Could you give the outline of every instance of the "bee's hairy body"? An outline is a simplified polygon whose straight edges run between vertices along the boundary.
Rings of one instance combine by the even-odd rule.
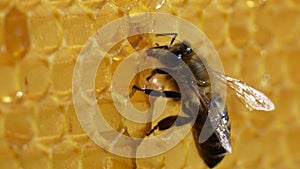
[[[222,146],[222,145],[215,133],[212,134],[205,142],[201,143],[198,141],[204,124],[207,119],[208,112],[204,108],[200,103],[199,111],[197,114],[196,120],[193,126],[192,130],[196,146],[199,154],[207,165],[211,168],[215,166],[223,159],[227,152]],[[207,70],[205,66],[201,60],[191,49],[188,44],[182,43],[177,43],[170,47],[169,51],[176,55],[181,55],[181,58],[189,68],[193,74],[195,78],[199,92],[207,96],[211,100],[210,92],[211,88],[210,81]],[[229,131],[230,129],[230,124],[228,114],[226,106],[223,112],[223,119],[228,122],[227,125]],[[186,102],[190,102],[191,103],[184,103],[193,105],[196,104],[191,102],[197,102],[187,98],[182,98],[182,100]],[[188,79],[180,78],[186,81]],[[176,71],[180,73],[180,69]],[[186,51],[188,48],[189,52]],[[190,83],[186,85],[191,85]],[[181,83],[184,84],[186,83]]]
[[[178,115],[166,117],[150,130],[147,135],[148,136],[156,130],[165,130],[173,126],[180,126],[195,121],[192,129],[195,142],[199,154],[207,165],[211,168],[215,167],[225,156],[227,152],[231,152],[230,129],[230,123],[227,108],[218,92],[212,96],[211,91],[212,87],[210,79],[216,78],[225,84],[235,92],[237,97],[249,108],[257,110],[268,111],[273,111],[275,107],[271,100],[263,93],[245,83],[239,80],[212,70],[209,75],[207,70],[211,68],[206,68],[199,56],[197,56],[188,43],[184,41],[172,45],[178,33],[167,33],[165,34],[158,34],[155,36],[174,36],[169,45],[160,46],[158,45],[147,50],[147,56],[155,58],[166,67],[160,68],[156,68],[146,80],[150,79],[156,74],[165,74],[176,80],[175,86],[180,93],[173,91],[165,91],[149,89],[142,89],[137,86],[133,86],[133,93],[137,90],[141,91],[149,95],[171,98],[181,99],[181,109],[188,117]]]

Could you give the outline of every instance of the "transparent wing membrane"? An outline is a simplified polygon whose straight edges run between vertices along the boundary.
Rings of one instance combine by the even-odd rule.
[[[250,86],[244,82],[241,81],[237,79],[225,75],[217,74],[219,75],[218,77],[227,84],[230,88],[234,90],[237,96],[246,106],[249,110],[254,110],[271,111],[275,109],[275,107],[273,103],[266,95]]]

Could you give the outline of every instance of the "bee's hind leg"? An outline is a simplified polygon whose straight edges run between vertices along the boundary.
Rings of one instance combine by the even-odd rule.
[[[165,118],[158,122],[158,124],[151,129],[146,135],[148,136],[152,134],[155,130],[164,130],[168,129],[173,126],[181,126],[186,124],[192,121],[195,117],[194,117],[192,112],[183,104],[182,110],[189,116],[187,116],[185,117],[176,115],[174,116],[169,116]],[[149,89],[142,89],[136,86],[133,86],[133,90],[136,90],[141,91],[148,95],[159,97],[159,96],[167,98],[175,98],[179,99],[181,98],[181,94],[177,92],[171,91],[161,91]]]
[[[146,135],[148,136],[152,134],[155,130],[164,130],[168,129],[173,126],[181,126],[191,122],[192,120],[196,120],[194,115],[184,104],[182,108],[182,110],[189,116],[179,116],[177,115],[169,116],[165,118],[158,122],[158,124],[151,129]]]
[[[191,121],[189,117],[177,116],[178,115],[174,116],[169,116],[165,118],[158,122],[158,124],[151,129],[146,135],[148,136],[152,134],[155,130],[164,130],[168,129],[173,126],[179,126],[189,123]]]

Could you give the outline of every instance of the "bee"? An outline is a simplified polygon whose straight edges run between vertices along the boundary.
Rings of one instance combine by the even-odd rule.
[[[167,117],[163,119],[147,133],[147,136],[151,135],[155,130],[166,130],[173,126],[180,126],[189,123],[194,119],[195,121],[192,128],[193,135],[198,152],[200,156],[208,167],[213,168],[224,158],[228,151],[231,153],[230,128],[230,123],[227,106],[217,107],[223,103],[222,97],[218,96],[212,96],[211,91],[212,87],[207,68],[191,47],[189,43],[185,41],[173,44],[178,33],[167,33],[165,34],[156,34],[156,36],[173,36],[170,44],[161,46],[157,44],[147,50],[147,56],[154,58],[167,67],[161,68],[157,68],[153,70],[150,76],[145,79],[149,81],[154,76],[158,74],[164,74],[168,76],[173,75],[180,78],[175,80],[182,88],[187,95],[184,95],[176,91],[164,91],[139,87],[135,85],[131,88],[133,92],[140,91],[152,96],[180,99],[182,100],[182,111],[188,116],[183,116],[175,115]],[[215,76],[223,83],[226,83],[236,94],[239,99],[249,108],[258,110],[269,111],[275,109],[274,105],[270,99],[261,92],[241,81],[231,77],[213,71]],[[214,130],[205,141],[200,142],[201,132],[204,128],[213,129]],[[184,62],[188,67],[193,75],[193,77],[187,76],[184,69],[180,64],[180,62]],[[210,107],[212,105],[215,107]]]

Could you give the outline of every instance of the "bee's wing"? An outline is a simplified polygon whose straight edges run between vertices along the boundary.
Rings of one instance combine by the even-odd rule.
[[[227,84],[230,88],[234,90],[238,98],[245,104],[247,108],[251,110],[255,109],[256,110],[271,111],[275,109],[275,107],[272,101],[265,95],[261,92],[257,90],[245,83],[239,80],[225,75],[219,74],[218,73],[218,77]]]
[[[215,133],[221,143],[223,148],[227,151],[231,153],[232,149],[231,147],[230,132],[228,125],[229,121],[227,112],[226,107],[221,108],[221,103],[217,101],[220,98],[215,98],[211,101],[217,103],[215,104],[210,104],[210,108],[208,110],[208,117],[204,125],[200,134],[199,141],[201,143],[205,142],[213,133]]]
[[[216,97],[211,100],[206,96],[201,94],[198,91],[196,92],[201,103],[201,104],[204,108],[208,114],[207,120],[205,122],[202,129],[199,137],[198,140],[199,143],[202,143],[206,141],[215,133],[221,143],[223,148],[227,151],[231,153],[232,149],[231,147],[230,132],[228,126],[229,121],[226,107],[225,106],[221,97]],[[194,87],[196,91],[196,88]]]

